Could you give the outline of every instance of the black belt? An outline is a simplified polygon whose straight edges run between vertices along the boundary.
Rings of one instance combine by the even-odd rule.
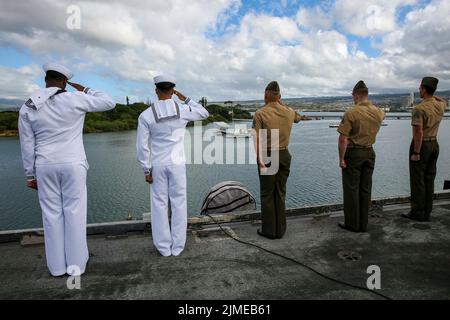
[[[284,151],[288,150],[288,147],[281,147],[279,148],[269,148],[266,150],[271,151]]]
[[[352,145],[348,145],[347,148],[352,149],[372,149],[372,146],[365,146],[350,144]]]
[[[423,140],[424,142],[437,141],[437,137],[427,137],[429,138],[424,138]]]

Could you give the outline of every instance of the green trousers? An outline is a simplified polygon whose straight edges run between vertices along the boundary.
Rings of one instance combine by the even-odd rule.
[[[290,172],[291,156],[288,150],[281,150],[279,153],[279,168],[276,174],[272,175],[261,175],[260,170],[259,172],[262,219],[262,233],[271,238],[282,238],[285,233],[286,229],[285,200],[287,180]]]
[[[372,178],[375,164],[375,153],[373,148],[348,148],[346,152],[345,159],[347,167],[342,170],[342,175],[344,199],[344,207],[345,223],[346,227],[354,231],[358,231],[363,232],[367,231],[368,215],[371,204]]]
[[[423,141],[422,148],[420,154],[421,160],[416,162],[409,160],[410,177],[411,199],[411,215],[419,220],[429,221],[430,217],[433,208],[434,188],[435,179],[437,170],[436,166],[439,154],[439,145],[437,141]],[[414,147],[412,142],[410,149],[410,159],[413,152]]]

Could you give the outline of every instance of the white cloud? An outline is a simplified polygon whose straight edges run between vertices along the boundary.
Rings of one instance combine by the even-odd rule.
[[[387,35],[383,39],[380,49],[391,54],[395,63],[392,67],[398,75],[404,77],[405,79],[418,78],[425,75],[434,75],[441,79],[441,87],[450,86],[450,61],[448,58],[450,55],[450,21],[448,17],[450,14],[450,2],[445,0],[434,0],[426,7],[412,11],[407,16],[405,24],[399,29]]]
[[[297,12],[296,19],[297,23],[306,28],[311,29],[330,29],[333,24],[333,20],[331,15],[325,12],[321,7],[317,6],[312,8],[302,8]]]
[[[372,35],[384,34],[395,30],[397,26],[397,10],[402,7],[415,4],[418,0],[380,0],[360,1],[356,2],[352,0],[336,0],[332,13],[338,24],[340,24],[344,31],[351,34],[364,37]]]
[[[36,78],[40,73],[40,68],[34,65],[30,66],[26,66],[19,68],[14,68],[2,66],[0,64],[0,72],[1,76],[0,78],[1,98],[8,99],[23,99],[27,95],[39,88],[34,82]]]
[[[82,30],[71,31],[65,28],[65,7],[73,1],[45,0],[46,10],[43,17],[32,13],[42,1],[30,0],[28,6],[10,3],[0,13],[0,43],[26,49],[40,61],[53,57],[65,61],[77,70],[96,70],[103,76],[113,78],[119,82],[130,80],[151,85],[153,75],[163,71],[177,75],[179,88],[195,98],[206,96],[211,100],[228,99],[232,100],[261,98],[266,82],[279,79],[285,96],[291,97],[316,95],[347,94],[357,80],[365,79],[372,90],[400,89],[409,90],[416,87],[420,77],[426,74],[435,74],[441,78],[441,86],[450,86],[449,62],[450,6],[448,1],[435,1],[423,8],[414,9],[403,23],[397,23],[399,7],[417,2],[413,0],[380,0],[355,4],[345,0],[338,0],[328,7],[300,8],[294,17],[281,17],[251,12],[242,17],[237,25],[225,28],[225,21],[238,11],[240,0],[191,0],[188,5],[182,0],[126,1],[110,0],[82,1]],[[378,57],[370,57],[342,33],[332,29],[337,25],[354,35],[379,37],[378,48],[381,53]],[[0,86],[0,96],[21,96],[20,91],[29,92],[33,79],[14,70],[24,84],[11,92],[11,86]],[[373,4],[380,5],[382,14],[368,13],[367,8]],[[137,92],[130,88],[134,95],[148,96],[150,92]],[[371,20],[373,30],[367,26],[368,16]],[[219,34],[208,36],[218,30]]]
[[[256,47],[262,44],[277,44],[281,45],[284,43],[298,40],[301,33],[296,24],[292,19],[285,17],[281,18],[264,15],[247,14],[242,20],[239,32],[234,38],[235,43],[236,45]]]
[[[141,44],[144,38],[143,32],[138,25],[130,11],[124,9],[123,5],[118,3],[103,3],[87,2],[82,4],[81,9],[82,33],[86,38],[87,41],[94,41],[100,43],[116,45],[120,46],[137,47]],[[101,17],[97,16],[99,12],[101,12]]]

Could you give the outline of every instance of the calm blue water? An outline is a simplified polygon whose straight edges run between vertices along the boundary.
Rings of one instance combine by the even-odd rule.
[[[135,131],[130,132],[93,134],[85,135],[85,145],[90,167],[88,178],[88,221],[92,223],[125,220],[130,212],[134,218],[140,218],[142,214],[150,211],[149,187],[144,181],[143,174],[135,158]],[[305,122],[295,126],[292,133],[290,149],[293,159],[288,185],[287,206],[293,207],[342,201],[341,177],[338,162],[337,144],[338,132],[328,127],[331,120]],[[26,188],[23,173],[18,138],[0,138],[0,230],[29,228],[42,226],[41,215],[36,192]],[[408,153],[411,136],[410,122],[406,120],[387,120],[388,126],[381,128],[375,148],[377,153],[373,192],[375,197],[409,194]],[[259,183],[255,165],[202,165],[188,165],[188,207],[190,215],[198,214],[204,197],[210,187],[225,180],[235,180],[243,182],[258,200],[259,194]],[[437,191],[442,189],[444,179],[450,179],[450,121],[443,121],[440,132],[441,153],[438,166]]]

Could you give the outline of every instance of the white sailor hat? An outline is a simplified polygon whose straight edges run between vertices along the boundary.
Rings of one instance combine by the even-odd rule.
[[[154,78],[154,83],[156,84],[164,82],[173,83],[171,84],[176,84],[176,80],[175,77],[168,75],[160,75],[155,77]]]
[[[43,68],[45,72],[50,71],[55,71],[62,74],[63,75],[69,80],[73,77],[73,73],[67,68],[62,65],[55,62],[50,62],[43,65]]]

